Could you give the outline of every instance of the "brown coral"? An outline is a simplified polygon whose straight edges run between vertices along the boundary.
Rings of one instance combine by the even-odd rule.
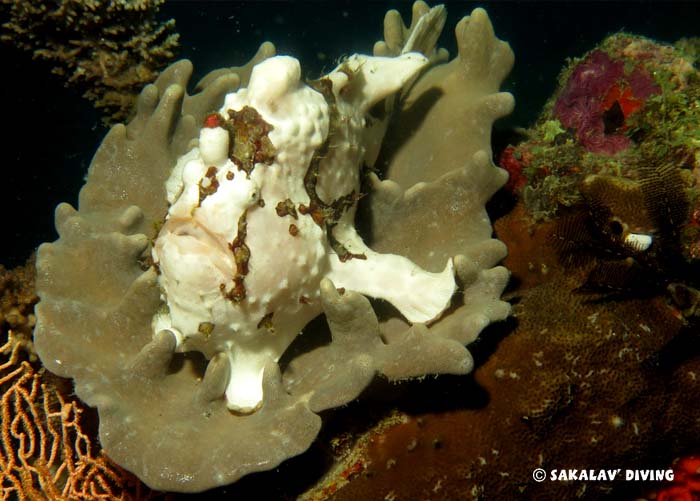
[[[483,361],[472,377],[450,377],[422,385],[428,387],[417,405],[415,388],[411,388],[411,398],[393,402],[405,419],[377,435],[375,426],[365,433],[374,440],[353,459],[364,466],[331,499],[600,499],[613,494],[616,499],[626,499],[632,485],[618,482],[533,482],[533,469],[590,468],[664,468],[673,457],[697,445],[700,428],[697,421],[700,361],[696,334],[662,298],[627,298],[619,301],[595,302],[574,291],[585,279],[585,271],[565,274],[557,264],[557,256],[541,244],[551,238],[552,226],[528,227],[522,224],[522,207],[497,223],[497,234],[510,245],[519,242],[517,256],[506,258],[506,263],[523,285],[517,290],[516,325],[489,328],[482,336],[481,349],[475,348],[475,359]],[[324,479],[325,485],[333,485],[333,479]],[[316,492],[312,499],[325,499]]]
[[[179,35],[174,32],[174,19],[163,23],[156,20],[157,13],[164,0],[113,1],[99,0],[82,1],[76,0],[47,0],[28,2],[16,0],[1,0],[8,12],[10,20],[3,24],[2,40],[33,53],[34,57],[48,61],[53,67],[52,71],[83,91],[86,98],[93,102],[98,109],[103,109],[107,122],[112,123],[128,117],[143,86],[155,80],[159,71],[174,59]]]
[[[25,346],[30,346],[32,333],[36,320],[33,309],[38,300],[34,289],[35,275],[34,256],[31,256],[25,265],[8,271],[0,264],[0,332],[6,332],[11,329],[17,342],[21,342]],[[33,352],[31,347],[26,351]]]

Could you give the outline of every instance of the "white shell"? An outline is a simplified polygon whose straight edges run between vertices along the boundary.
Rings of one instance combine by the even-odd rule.
[[[653,241],[653,237],[647,234],[629,233],[624,240],[625,244],[637,251],[642,252],[646,251],[651,245]]]

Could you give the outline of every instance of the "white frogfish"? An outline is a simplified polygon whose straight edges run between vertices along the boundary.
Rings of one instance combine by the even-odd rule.
[[[154,336],[166,330],[176,338],[177,352],[200,351],[207,359],[224,356],[229,363],[225,397],[230,410],[243,414],[253,413],[265,402],[262,387],[263,369],[270,360],[277,361],[308,322],[321,313],[320,282],[329,278],[339,290],[351,290],[391,302],[411,323],[428,322],[438,317],[449,304],[456,288],[451,258],[441,273],[428,273],[403,256],[376,253],[366,246],[354,228],[355,209],[360,195],[361,170],[373,146],[380,143],[383,129],[368,113],[371,107],[397,91],[427,65],[426,58],[415,52],[392,58],[351,56],[324,78],[303,84],[298,60],[285,56],[271,57],[254,67],[248,86],[226,96],[223,108],[207,117],[199,135],[198,145],[180,158],[166,184],[170,208],[153,246],[152,257],[157,269],[164,307],[153,318]]]

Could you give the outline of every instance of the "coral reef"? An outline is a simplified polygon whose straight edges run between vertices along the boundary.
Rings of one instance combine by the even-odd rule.
[[[641,37],[620,33],[605,39],[600,46],[581,58],[574,59],[561,74],[559,89],[548,103],[534,126],[526,131],[526,140],[502,152],[500,163],[512,175],[508,187],[514,193],[521,194],[534,220],[549,219],[581,201],[580,185],[589,175],[598,174],[638,180],[641,165],[666,157],[683,169],[683,179],[692,188],[691,199],[696,199],[697,169],[700,164],[697,155],[699,136],[697,125],[700,112],[696,104],[700,94],[697,70],[692,66],[693,56],[684,52],[681,48],[657,43]]]
[[[562,267],[557,251],[547,251],[557,225],[549,223],[532,227],[522,223],[529,219],[521,203],[514,211],[496,222],[496,233],[519,253],[510,253],[505,262],[521,286],[511,292],[516,322],[486,329],[473,351],[478,365],[472,376],[450,376],[405,389],[404,397],[382,402],[366,402],[376,413],[378,405],[384,408],[388,420],[369,427],[344,451],[345,467],[333,470],[306,499],[328,499],[322,488],[339,484],[332,499],[634,499],[642,485],[622,482],[533,482],[532,471],[539,466],[547,471],[564,468],[665,468],[674,457],[697,446],[699,403],[695,397],[700,389],[697,375],[700,368],[696,325],[688,325],[678,310],[668,306],[663,296],[626,298],[607,302],[593,301],[576,290],[586,279],[586,269],[576,273]],[[352,471],[347,483],[341,479]]]
[[[700,432],[698,314],[697,210],[696,180],[698,150],[697,123],[698,75],[680,50],[621,33],[608,39],[588,55],[572,62],[562,76],[562,85],[524,141],[503,150],[500,164],[512,174],[506,189],[519,197],[513,209],[494,223],[496,234],[511,250],[504,262],[514,277],[506,297],[515,304],[513,321],[488,327],[472,347],[476,368],[470,376],[446,377],[414,387],[405,388],[406,396],[366,404],[374,413],[385,414],[387,420],[367,419],[364,429],[333,456],[338,465],[302,498],[324,500],[330,488],[334,499],[642,499],[650,484],[619,481],[534,482],[532,470],[591,469],[667,469],[672,463],[677,479],[655,489],[647,499],[694,499],[697,495],[697,456]],[[606,130],[607,110],[618,106],[617,126]],[[635,71],[644,88],[660,91],[646,93],[628,81]],[[586,83],[581,67],[602,78]],[[631,59],[614,68],[622,58]]]
[[[30,2],[15,0],[1,0],[0,6],[7,14],[8,21],[3,22],[1,40],[31,52],[35,58],[47,61],[54,73],[62,77],[67,85],[76,86],[105,116],[104,122],[111,124],[128,118],[138,94],[145,85],[155,80],[159,71],[174,59],[179,37],[174,31],[174,19],[161,23],[155,18],[164,0],[113,1],[99,0],[84,1],[70,0],[46,0]]]
[[[509,273],[497,264],[506,253],[503,244],[494,238],[484,204],[507,178],[490,160],[490,125],[513,108],[513,97],[497,89],[514,61],[510,47],[496,38],[485,11],[477,9],[455,28],[459,54],[448,63],[433,45],[444,22],[443,10],[416,3],[410,32],[394,14],[386,18],[387,40],[375,47],[388,53],[403,45],[402,54],[387,59],[352,56],[313,89],[301,85],[292,58],[273,58],[274,48],[266,43],[247,66],[216,71],[203,79],[193,97],[184,93],[192,67],[186,60],[173,65],[141,93],[133,121],[113,127],[94,157],[77,211],[65,203],[55,210],[59,241],[41,246],[37,258],[37,323],[34,340],[43,363],[52,372],[74,379],[76,395],[100,411],[100,442],[110,457],[155,488],[191,492],[230,483],[251,472],[270,469],[307,449],[320,429],[319,412],[354,400],[379,372],[392,381],[434,373],[464,374],[472,369],[472,357],[466,348],[489,323],[507,317],[511,307],[499,299]],[[237,217],[235,239],[224,235],[235,273],[222,288],[215,278],[215,293],[250,309],[254,259],[264,254],[275,272],[276,250],[256,251],[252,242],[253,214],[271,214],[290,242],[304,242],[301,232],[325,230],[330,259],[344,258],[357,271],[337,280],[349,287],[341,290],[325,279],[307,300],[325,313],[328,328],[319,322],[291,344],[281,336],[279,351],[269,349],[277,338],[265,335],[243,340],[255,355],[265,354],[256,381],[262,389],[262,405],[239,405],[234,391],[233,414],[226,405],[226,387],[244,361],[214,355],[220,349],[178,352],[176,328],[158,323],[176,310],[167,301],[178,294],[158,280],[165,274],[161,236],[169,232],[180,189],[195,201],[189,211],[220,207],[219,190],[262,179],[295,155],[306,158],[296,166],[307,174],[288,178],[303,185],[289,202],[269,194],[249,208],[251,218]],[[403,298],[431,296],[435,287],[430,281],[408,292],[399,284],[381,284],[357,262],[386,259],[377,253],[394,254],[395,263],[414,263],[434,275],[446,268],[450,294],[455,280],[460,288],[441,317],[435,318],[446,305],[442,298],[424,312],[407,309]],[[292,134],[292,147],[279,141],[286,122],[276,122],[275,113],[295,113],[284,99],[296,93],[319,97],[319,142],[307,144],[301,129]],[[372,251],[351,230],[358,185],[364,179],[366,199],[358,220]],[[253,316],[257,336],[276,323],[267,313]],[[214,321],[198,321],[195,337],[217,336]],[[216,231],[197,224],[180,236],[202,235],[208,243]],[[286,69],[271,79],[257,80],[256,73],[281,64]],[[433,64],[414,78],[415,66],[401,76],[403,63]],[[394,305],[370,301],[357,291],[389,298]],[[384,97],[408,80],[412,83],[399,97]],[[381,174],[360,175],[361,160]],[[373,82],[394,65],[386,81]],[[323,127],[323,109],[328,109],[328,128]],[[284,106],[266,109],[280,97]],[[349,177],[336,178],[350,166]],[[227,225],[226,214],[214,224]],[[186,314],[196,312],[183,302]]]
[[[0,280],[3,314],[0,330],[2,342],[0,349],[0,486],[0,499],[26,501],[40,499],[71,500],[141,500],[156,499],[162,496],[149,490],[134,476],[113,463],[100,448],[94,432],[94,412],[70,394],[70,384],[39,368],[31,339],[33,305],[37,299],[34,293],[34,263],[31,259],[25,266],[2,273]]]

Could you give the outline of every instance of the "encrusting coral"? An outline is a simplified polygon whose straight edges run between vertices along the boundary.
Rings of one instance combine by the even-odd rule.
[[[639,179],[640,167],[663,158],[681,168],[684,183],[692,187],[691,199],[696,198],[699,161],[695,152],[700,136],[697,125],[700,115],[697,104],[700,93],[697,73],[692,64],[692,55],[684,52],[681,47],[653,42],[645,38],[624,33],[618,33],[607,38],[596,48],[580,58],[575,59],[561,72],[558,90],[546,105],[535,125],[526,131],[527,140],[505,149],[499,162],[512,175],[507,188],[522,196],[534,220],[548,220],[582,201],[580,186],[589,175],[601,175],[626,178],[635,182]],[[699,250],[687,248],[688,255]],[[692,233],[692,227],[683,229]]]
[[[185,60],[173,65],[141,93],[133,121],[114,126],[95,155],[76,210],[64,203],[55,210],[59,241],[40,247],[37,260],[39,301],[35,342],[43,363],[53,372],[74,379],[76,394],[100,413],[100,442],[109,456],[154,488],[192,492],[232,482],[250,472],[269,469],[308,448],[320,428],[319,412],[354,400],[379,372],[393,381],[433,373],[463,374],[472,370],[472,357],[466,347],[488,323],[507,317],[511,307],[499,299],[509,274],[496,264],[505,256],[505,246],[494,238],[484,204],[507,178],[490,160],[490,129],[493,121],[512,110],[512,95],[496,91],[514,61],[508,45],[496,39],[485,11],[478,9],[456,26],[459,55],[448,63],[434,45],[444,22],[444,9],[416,2],[410,31],[390,14],[386,21],[387,41],[377,44],[378,56],[351,56],[330,74],[306,86],[300,82],[298,64],[292,57],[274,57],[272,44],[264,44],[248,66],[217,71],[203,79],[193,97],[184,93],[192,66]],[[362,176],[361,162],[384,174],[366,177],[368,193],[359,221],[368,223],[365,246],[353,227]],[[331,333],[318,328],[291,339],[313,315],[295,313],[304,310],[324,313]],[[390,304],[372,303],[358,292],[388,299]],[[266,236],[277,238],[283,250],[264,245]],[[295,125],[294,116],[306,113],[312,120]],[[292,325],[282,333],[276,312]],[[414,128],[410,142],[402,139],[406,127]],[[314,249],[317,271],[305,249]],[[254,368],[241,380],[236,372]],[[232,202],[218,196],[230,191]],[[423,308],[421,298],[435,297]],[[435,135],[441,127],[452,134]]]
[[[163,23],[156,20],[157,13],[164,0],[113,1],[103,0],[45,0],[28,2],[19,0],[0,0],[0,8],[7,11],[9,20],[3,23],[2,41],[31,52],[34,57],[49,62],[54,73],[63,77],[68,85],[75,86],[104,113],[106,122],[111,124],[128,118],[138,94],[145,85],[155,80],[159,71],[174,59],[179,35],[174,32],[174,19]]]

